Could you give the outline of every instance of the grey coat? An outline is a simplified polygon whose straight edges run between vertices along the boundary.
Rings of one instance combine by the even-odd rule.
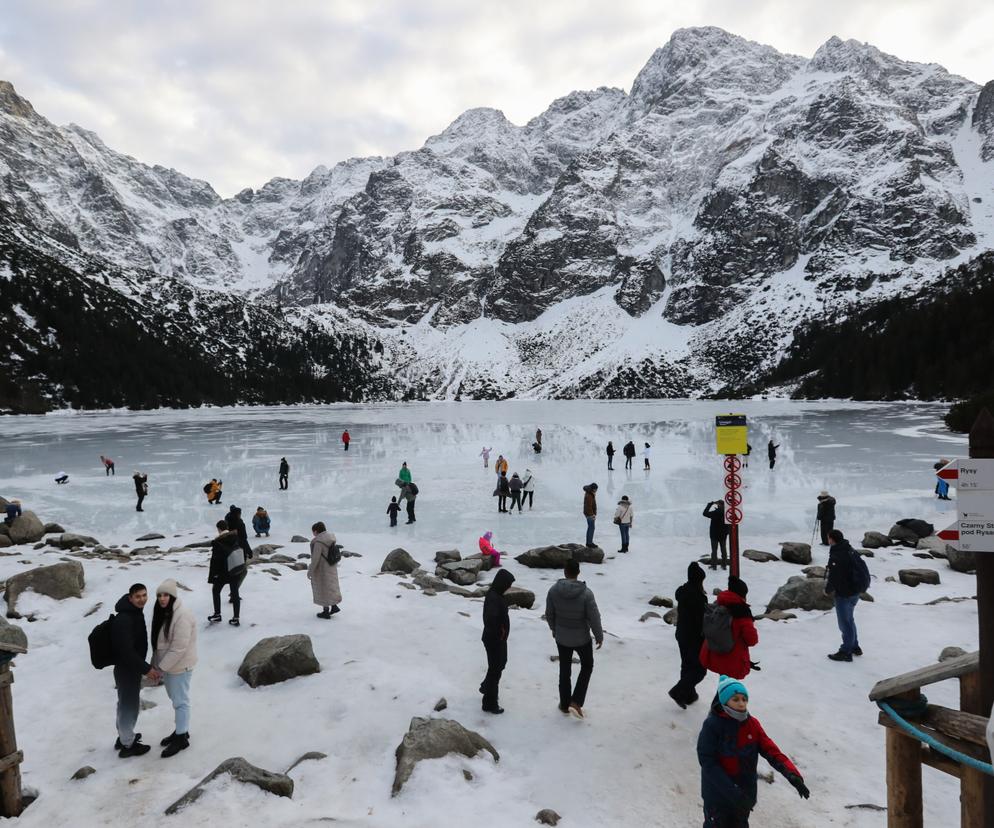
[[[330,565],[326,559],[329,549],[337,542],[334,533],[326,531],[319,534],[312,539],[310,544],[311,558],[307,573],[311,582],[313,601],[317,606],[328,607],[339,604],[342,600],[337,569],[337,565]]]
[[[563,578],[552,586],[548,592],[546,606],[546,619],[557,643],[564,646],[575,647],[586,646],[590,641],[590,632],[599,645],[603,640],[603,633],[600,616],[593,593],[583,582]]]

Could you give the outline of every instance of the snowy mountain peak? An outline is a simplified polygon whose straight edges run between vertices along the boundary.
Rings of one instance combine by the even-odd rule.
[[[18,95],[13,85],[9,82],[4,80],[0,80],[0,111],[16,117],[30,119],[39,117],[30,103],[25,99]]]

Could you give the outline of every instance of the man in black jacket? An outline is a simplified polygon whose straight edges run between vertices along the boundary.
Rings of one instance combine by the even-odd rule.
[[[499,682],[507,660],[507,641],[509,633],[509,614],[505,593],[516,578],[506,569],[501,569],[497,573],[486,595],[483,608],[483,628],[482,641],[486,650],[488,670],[484,679],[480,686],[480,691],[483,695],[482,704],[483,711],[499,715],[505,711],[498,704]]]
[[[253,552],[249,544],[246,525],[241,517],[241,509],[233,504],[229,507],[229,511],[225,518],[225,521],[229,530],[237,533],[238,543],[244,554],[246,564],[253,557]],[[247,565],[242,571],[239,577],[238,586],[240,588],[247,574]]]
[[[816,516],[820,526],[821,545],[829,545],[828,535],[833,529],[836,516],[835,509],[836,503],[836,499],[830,495],[828,491],[822,490],[817,497],[818,503]]]
[[[724,504],[722,500],[718,500],[707,503],[702,515],[710,520],[709,536],[711,549],[710,569],[716,570],[718,565],[717,552],[720,545],[721,553],[721,569],[726,569],[728,565],[727,547],[728,527],[725,522],[724,511]]]
[[[630,440],[623,448],[623,453],[626,459],[625,465],[625,469],[628,470],[632,468],[632,462],[636,454],[634,443]]]
[[[863,654],[858,641],[858,634],[854,618],[854,610],[860,598],[859,579],[855,564],[856,552],[840,530],[833,529],[828,535],[829,551],[829,560],[826,573],[826,592],[833,595],[839,628],[842,636],[842,645],[836,653],[829,654],[828,658],[834,661],[851,662],[854,655],[859,656]]]
[[[280,462],[279,471],[279,486],[281,490],[288,490],[288,483],[289,465],[285,457],[283,457]]]
[[[207,618],[210,623],[216,623],[221,620],[220,609],[220,596],[225,584],[229,585],[229,598],[233,611],[233,616],[229,621],[229,625],[240,626],[240,604],[239,587],[245,576],[246,568],[244,553],[238,541],[237,533],[229,530],[226,521],[222,520],[215,525],[219,533],[212,542],[208,576],[208,582],[212,584],[213,614]]]
[[[133,475],[133,479],[136,491],[137,499],[136,511],[143,512],[142,504],[144,499],[148,493],[147,475],[135,470]]]
[[[700,662],[700,652],[703,641],[703,620],[705,611],[708,605],[708,599],[703,587],[705,572],[695,560],[688,567],[688,581],[679,587],[675,594],[677,605],[676,639],[680,650],[681,660],[680,680],[669,692],[670,697],[682,708],[697,701],[696,685],[706,676],[706,670]]]
[[[147,589],[143,584],[133,584],[126,595],[121,597],[115,606],[116,614],[111,623],[111,643],[114,662],[114,675],[117,692],[117,723],[118,737],[115,746],[121,758],[143,755],[150,750],[150,746],[143,744],[134,729],[139,713],[141,676],[146,675],[156,680],[162,675],[145,660],[148,652],[148,635],[143,610],[148,598]]]

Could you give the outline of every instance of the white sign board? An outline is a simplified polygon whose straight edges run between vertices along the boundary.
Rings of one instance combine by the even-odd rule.
[[[975,520],[961,520],[958,525],[959,535],[959,540],[952,545],[964,552],[994,552],[994,520],[979,521]]]
[[[973,459],[962,458],[953,461],[937,471],[937,476],[946,480],[949,484],[957,487],[961,491],[994,491],[994,459]]]
[[[994,491],[974,490],[961,490],[957,493],[956,502],[960,522],[994,521]]]

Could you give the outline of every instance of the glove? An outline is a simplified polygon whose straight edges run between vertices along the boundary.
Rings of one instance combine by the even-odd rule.
[[[761,671],[761,668],[758,662],[751,662],[750,660],[750,666],[751,670],[756,671]]]
[[[787,781],[796,789],[800,797],[807,800],[810,796],[810,792],[806,785],[805,785],[801,776],[797,774],[788,774],[786,777]]]

